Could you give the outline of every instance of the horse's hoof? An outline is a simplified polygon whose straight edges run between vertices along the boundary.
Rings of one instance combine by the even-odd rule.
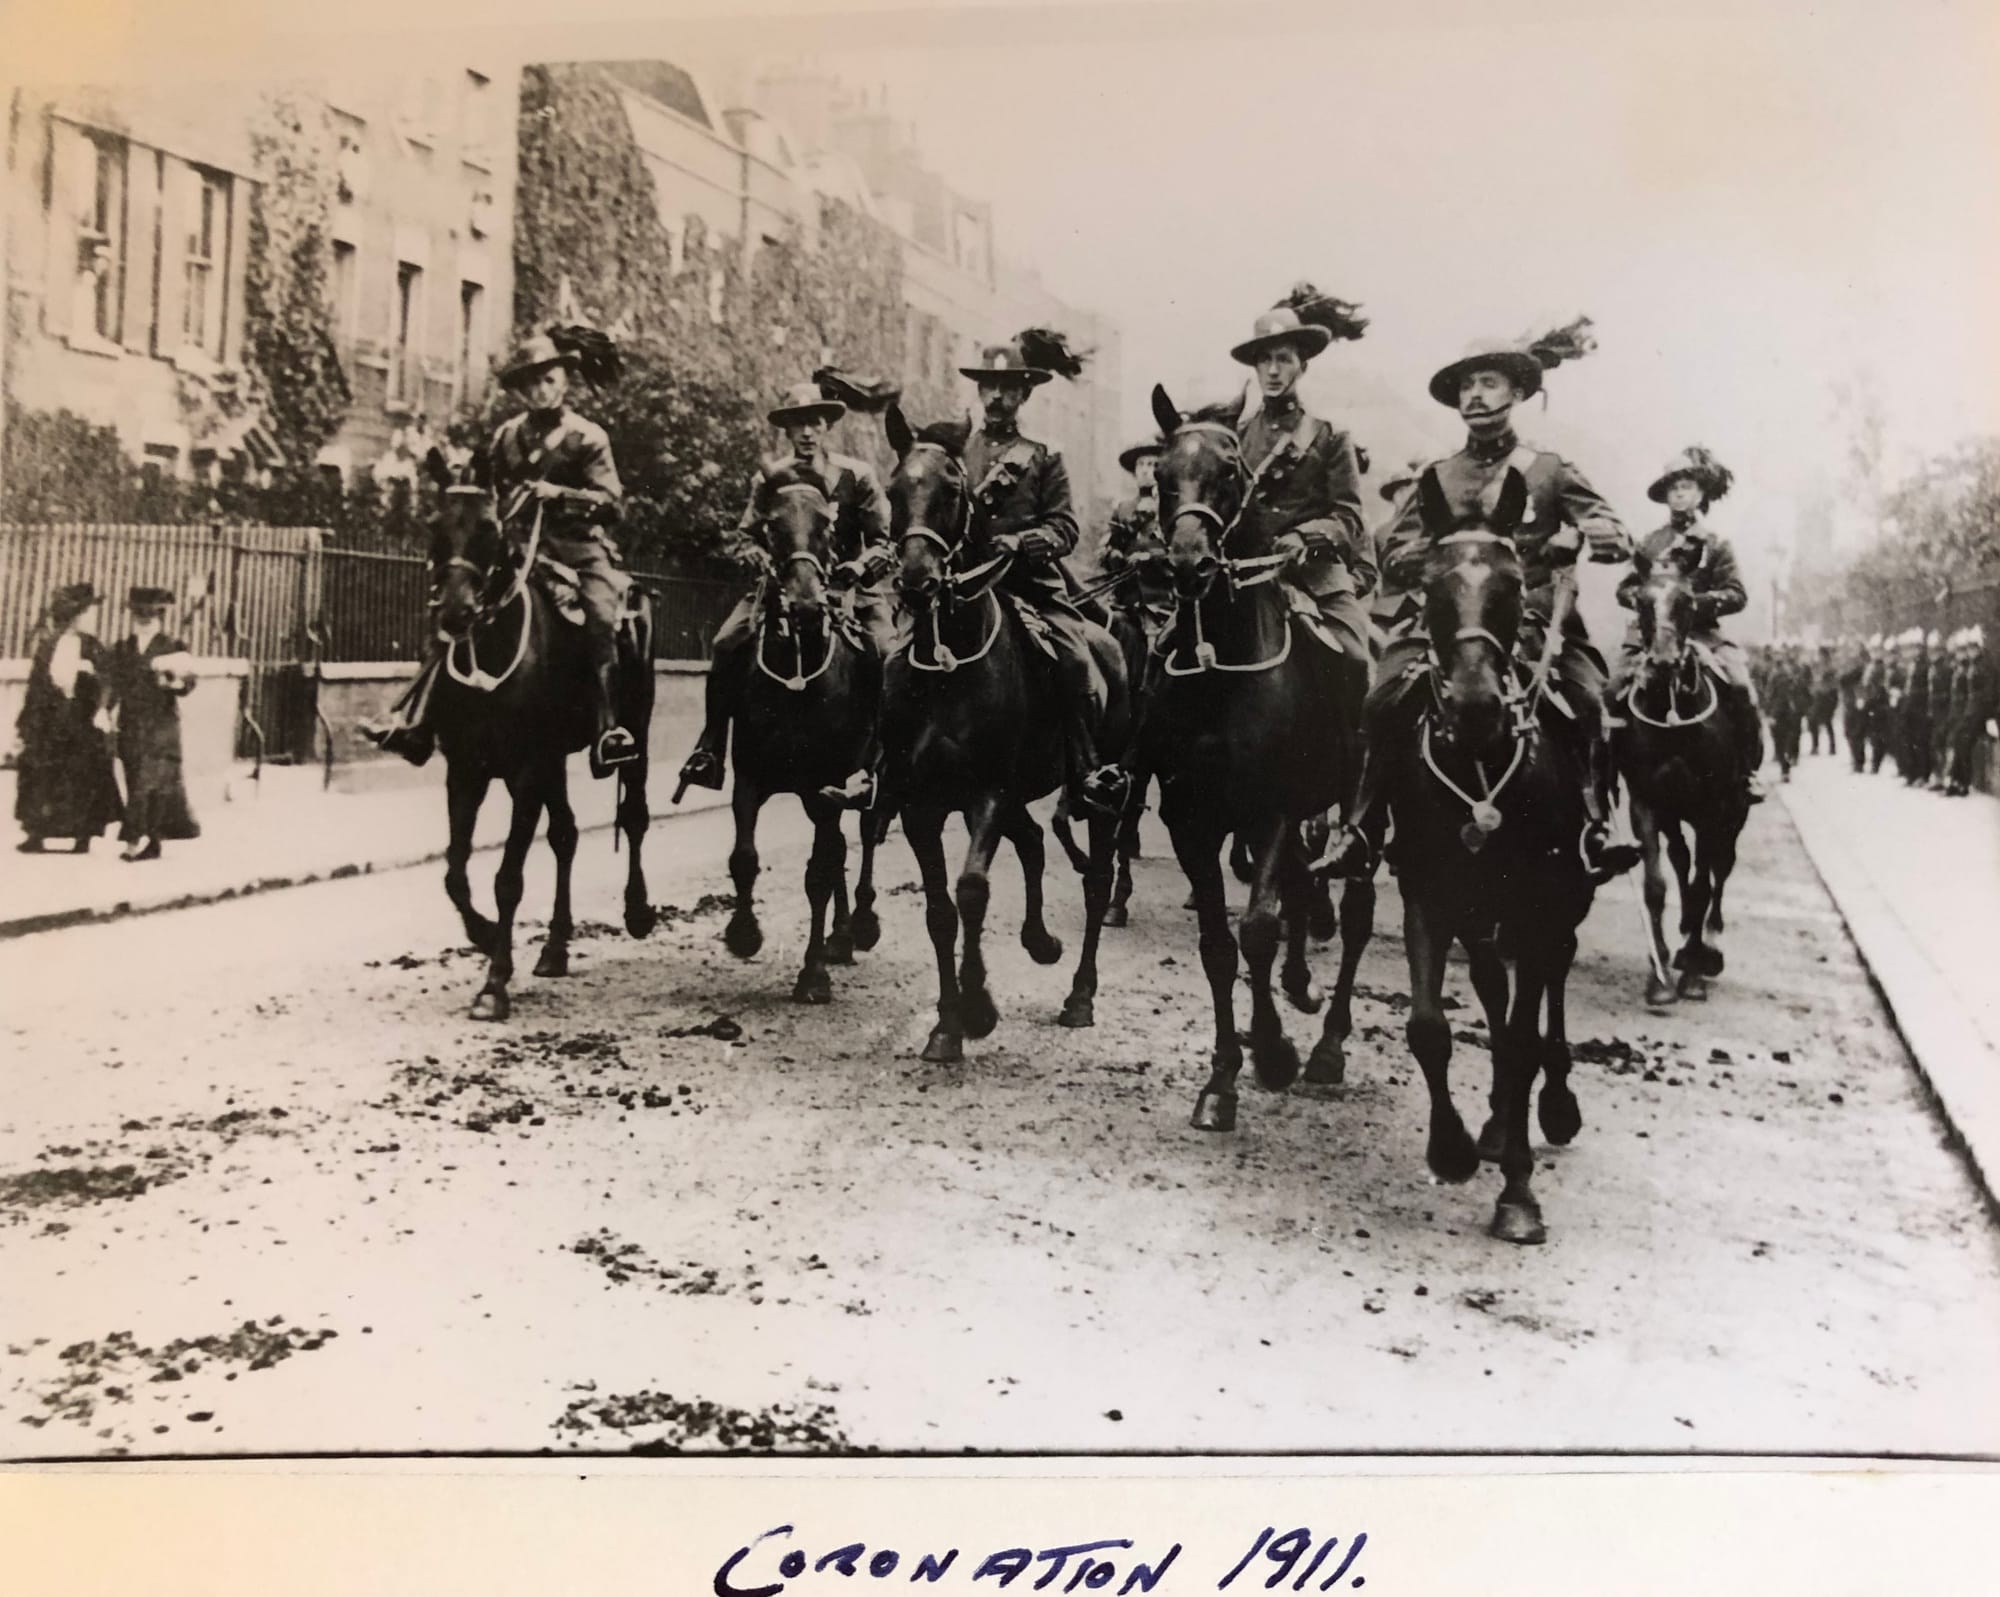
[[[1316,1086],[1336,1086],[1344,1083],[1345,1069],[1344,1046],[1340,1040],[1329,1036],[1322,1036],[1308,1057],[1303,1076],[1304,1083]]]
[[[796,981],[792,996],[796,1002],[819,1005],[829,1003],[832,998],[832,983],[826,970],[820,966],[811,966],[802,970]]]
[[[1058,1017],[1058,1024],[1071,1028],[1088,1028],[1094,1026],[1094,999],[1086,995],[1072,994],[1066,1001]]]
[[[1547,1083],[1543,1087],[1537,1100],[1537,1117],[1543,1136],[1554,1146],[1565,1146],[1572,1142],[1582,1127],[1580,1108],[1573,1093],[1566,1084]]]
[[[1024,927],[1021,934],[1021,944],[1035,963],[1043,965],[1054,965],[1063,958],[1063,946],[1062,941],[1042,928]]]
[[[1725,959],[1721,949],[1711,944],[1705,944],[1697,951],[1695,967],[1701,975],[1711,978],[1719,977],[1723,973],[1725,966]]]
[[[1504,1197],[1497,1203],[1489,1234],[1494,1238],[1518,1245],[1540,1245],[1546,1241],[1547,1233],[1538,1204],[1532,1199],[1511,1200]]]
[[[534,968],[534,975],[539,978],[561,978],[570,975],[567,950],[551,943],[545,944]]]
[[[823,958],[828,965],[850,966],[855,963],[854,945],[851,933],[835,932],[826,939]]]
[[[643,901],[629,902],[625,908],[624,925],[629,937],[643,939],[649,936],[658,924],[658,913],[652,905]]]
[[[963,1035],[977,1040],[989,1036],[997,1026],[999,1015],[997,1007],[989,991],[982,987],[962,992],[960,1000],[960,1016]]]
[[[1489,1116],[1475,1142],[1482,1163],[1498,1163],[1502,1154],[1505,1138],[1504,1128],[1498,1114]]]
[[[1316,1014],[1324,1005],[1324,994],[1309,972],[1304,972],[1303,981],[1295,984],[1289,977],[1281,979],[1281,989],[1285,997],[1294,1009],[1306,1014]]]
[[[1107,906],[1102,923],[1105,928],[1125,929],[1129,924],[1129,912],[1126,904],[1114,903]]]
[[[1678,997],[1673,985],[1665,981],[1655,974],[1649,976],[1646,987],[1645,1001],[1649,1006],[1666,1007],[1673,1005]]]
[[[481,991],[475,998],[470,1009],[470,1015],[473,1020],[500,1022],[507,1021],[511,1012],[510,997],[504,989],[489,988]]]
[[[1299,1078],[1300,1062],[1296,1047],[1281,1033],[1260,1038],[1253,1035],[1251,1045],[1253,1070],[1259,1085],[1270,1091],[1281,1092],[1287,1089]]]
[[[1690,970],[1683,973],[1677,984],[1678,995],[1681,999],[1697,1002],[1706,1001],[1709,995],[1707,979],[1698,972]]]
[[[862,952],[870,951],[878,945],[881,937],[880,919],[872,908],[856,910],[853,914],[850,927],[852,944],[855,950]]]
[[[957,1064],[963,1061],[963,1046],[959,1036],[940,1027],[932,1031],[921,1056],[924,1062],[935,1064]]]
[[[738,958],[747,959],[757,954],[763,945],[763,935],[760,924],[752,917],[738,917],[731,918],[725,929],[724,940],[730,952]]]
[[[1195,1129],[1211,1132],[1224,1133],[1232,1132],[1236,1129],[1237,1095],[1232,1091],[1226,1092],[1206,1087],[1198,1096],[1191,1123]]]
[[[1481,1160],[1479,1147],[1455,1114],[1448,1128],[1433,1128],[1427,1148],[1426,1157],[1429,1168],[1440,1180],[1452,1184],[1463,1184],[1479,1171]]]

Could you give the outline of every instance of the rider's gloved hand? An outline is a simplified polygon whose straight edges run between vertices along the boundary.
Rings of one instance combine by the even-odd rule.
[[[1564,526],[1547,539],[1542,546],[1545,556],[1554,564],[1573,564],[1582,550],[1583,536],[1580,530],[1572,526]]]
[[[1001,533],[992,536],[991,545],[996,553],[1017,554],[1023,552],[1023,535],[1018,533]]]
[[[1062,552],[1057,538],[1044,528],[1034,527],[1019,534],[1019,551],[1030,560],[1042,560],[1053,559]]]
[[[1284,555],[1287,568],[1303,563],[1307,557],[1307,544],[1302,535],[1295,531],[1286,531],[1278,535],[1273,541],[1273,553]]]
[[[741,562],[749,576],[757,580],[762,580],[771,576],[774,570],[774,562],[769,552],[761,547],[752,546],[744,551],[741,557]]]
[[[526,484],[526,491],[531,498],[547,501],[566,497],[568,490],[544,479],[536,479]]]
[[[885,547],[873,547],[864,552],[856,564],[860,567],[864,581],[871,584],[881,581],[895,570],[898,564],[896,555]]]
[[[1103,551],[1100,562],[1104,571],[1109,574],[1124,570],[1130,563],[1130,558],[1124,549],[1108,548]]]

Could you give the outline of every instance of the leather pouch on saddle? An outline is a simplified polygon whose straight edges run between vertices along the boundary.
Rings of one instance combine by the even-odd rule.
[[[1051,625],[1031,603],[1019,595],[1010,593],[1004,596],[1021,622],[1028,636],[1051,662],[1058,657]]]
[[[1288,581],[1281,586],[1289,604],[1292,619],[1308,636],[1336,654],[1345,655],[1347,646],[1338,633],[1327,625],[1312,595]]]

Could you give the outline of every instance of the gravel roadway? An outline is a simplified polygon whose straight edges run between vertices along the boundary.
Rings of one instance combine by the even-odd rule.
[[[465,1018],[480,975],[428,867],[0,943],[8,1086],[0,1127],[0,1456],[41,1457],[440,1451],[1529,1451],[2000,1453],[2000,1235],[1954,1153],[1778,800],[1755,814],[1731,896],[1730,967],[1707,1004],[1646,1013],[1636,882],[1610,888],[1586,927],[1570,1010],[1584,1133],[1540,1155],[1549,1245],[1516,1250],[1485,1236],[1498,1174],[1447,1188],[1425,1172],[1423,1085],[1402,1043],[1400,906],[1384,891],[1344,1088],[1267,1096],[1247,1084],[1237,1133],[1208,1136],[1187,1124],[1207,1053],[1207,1007],[1183,885],[1158,831],[1149,832],[1130,929],[1107,934],[1095,1031],[1054,1026],[1069,970],[1034,967],[1014,942],[1021,886],[1009,855],[996,870],[990,958],[1002,1024],[952,1069],[917,1060],[932,1015],[932,962],[901,834],[882,851],[884,938],[816,1009],[789,1000],[803,934],[802,827],[775,807],[767,824],[763,955],[740,963],[721,947],[726,815],[660,824],[648,850],[656,902],[677,907],[647,943],[614,930],[622,864],[602,832],[583,839],[573,976],[518,984],[514,1019],[497,1027]],[[1459,1101],[1476,1128],[1488,1067],[1462,967]],[[1073,944],[1081,925],[1077,884],[1052,868],[1050,925]],[[524,910],[544,911],[550,873],[538,849]]]

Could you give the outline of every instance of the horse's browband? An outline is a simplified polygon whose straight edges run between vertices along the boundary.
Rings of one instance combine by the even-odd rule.
[[[1463,544],[1501,544],[1511,549],[1516,547],[1511,537],[1484,529],[1465,529],[1439,537],[1436,542],[1439,547]]]

